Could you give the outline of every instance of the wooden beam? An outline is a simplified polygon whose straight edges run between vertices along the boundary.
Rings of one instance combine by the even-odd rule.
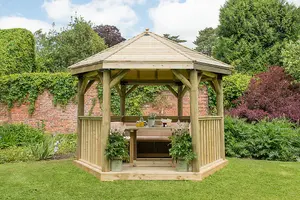
[[[201,71],[198,75],[198,84],[200,84],[202,77],[202,73]]]
[[[97,75],[98,74],[97,71],[90,71],[92,72],[88,72],[84,74],[84,77],[92,77]]]
[[[108,161],[106,157],[105,156],[105,151],[110,130],[110,126],[111,118],[110,113],[111,115],[111,99],[110,78],[111,74],[110,70],[105,70],[107,71],[103,71],[103,100],[102,107],[103,105],[102,116],[103,114],[102,121],[101,141],[101,159],[102,171],[106,172],[109,171]]]
[[[173,73],[182,83],[190,88],[192,87],[190,81],[180,73],[178,71],[174,70],[172,70]]]
[[[217,84],[218,89],[219,87],[217,94],[217,112],[218,116],[221,116],[222,118],[220,126],[221,135],[220,140],[221,140],[220,143],[221,144],[220,149],[221,156],[224,160],[225,158],[225,148],[224,131],[224,113],[223,96],[223,89],[222,76],[221,79],[216,79],[215,84]]]
[[[132,79],[128,80],[123,80],[122,79],[121,84],[128,85],[137,85],[135,84],[142,85],[178,85],[183,84],[179,81],[169,80],[153,80],[155,79],[149,80],[135,80]]]
[[[98,76],[97,74],[97,76],[99,79],[101,83],[102,85],[103,83],[103,73],[102,73],[99,71],[97,71]]]
[[[134,90],[138,87],[138,85],[134,85],[126,92],[125,97],[126,97]]]
[[[186,86],[185,86],[182,91],[180,95],[181,95],[181,98],[183,98],[186,92],[190,90],[190,88]]]
[[[120,87],[117,85],[114,86],[118,93],[121,98],[121,96],[122,95]]]
[[[121,88],[120,93],[121,91],[120,100],[120,113],[122,117],[125,116],[126,112],[125,104],[126,98],[126,85],[121,85]]]
[[[83,93],[84,94],[89,81],[89,78],[87,77],[83,77],[83,81],[81,85],[80,93]]]
[[[190,73],[191,88],[190,93],[190,110],[191,130],[193,150],[196,154],[196,157],[193,162],[193,172],[199,172],[200,166],[201,166],[200,159],[200,142],[198,114],[199,110],[198,101],[198,85],[199,87],[198,80],[198,72],[195,70],[191,70]]]
[[[210,72],[204,71],[202,72],[203,74],[204,75],[211,78],[216,78],[217,76],[217,74]]]
[[[81,159],[81,140],[82,136],[81,123],[81,119],[80,121],[79,116],[84,116],[84,93],[81,92],[81,90],[84,78],[81,76],[79,76],[78,79],[79,79],[78,82],[78,102],[77,119],[77,148],[76,152],[77,156],[77,160]]]
[[[166,85],[166,86],[174,96],[178,98],[178,94],[170,85]]]
[[[114,87],[116,84],[120,82],[123,77],[124,79],[124,77],[128,72],[129,71],[131,70],[127,69],[126,70],[122,70],[114,76],[115,77],[111,80],[110,84],[110,88]]]
[[[217,94],[220,93],[220,86],[218,81],[216,78],[212,80],[212,83],[214,86],[215,91]]]
[[[88,89],[92,86],[95,81],[96,80],[90,80],[87,85],[85,89],[84,93],[86,93]]]
[[[182,92],[182,88],[183,88],[181,84],[179,87],[178,85],[178,93],[177,104],[178,118],[180,119],[182,117],[183,113],[183,105],[182,98],[183,100]]]

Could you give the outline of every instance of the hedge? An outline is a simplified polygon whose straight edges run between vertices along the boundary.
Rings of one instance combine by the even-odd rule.
[[[25,29],[18,28],[12,29],[0,30],[0,76],[5,75],[17,73],[31,72],[35,70],[35,42],[33,34],[29,31]]]

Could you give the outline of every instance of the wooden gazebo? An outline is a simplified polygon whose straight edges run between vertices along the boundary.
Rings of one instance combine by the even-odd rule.
[[[102,180],[200,180],[226,165],[224,141],[224,123],[223,100],[222,77],[231,74],[231,66],[207,56],[153,33],[147,29],[143,33],[92,56],[69,67],[72,74],[78,77],[78,144],[76,164],[82,168],[95,175]],[[124,123],[136,121],[139,117],[125,116],[125,97],[140,85],[165,85],[178,99],[178,116],[172,118],[175,122],[179,119],[190,120],[193,149],[197,156],[192,165],[192,172],[177,172],[171,168],[156,167],[151,170],[145,170],[135,167],[119,172],[110,172],[108,161],[104,154],[112,120]],[[103,88],[102,117],[92,117],[84,116],[84,94],[95,81],[102,82]],[[198,99],[199,84],[204,81],[209,82],[215,90],[217,97],[217,116],[199,116]],[[111,116],[111,90],[114,86],[121,97],[120,107],[121,116]],[[190,95],[190,117],[182,117],[182,98],[187,91]]]

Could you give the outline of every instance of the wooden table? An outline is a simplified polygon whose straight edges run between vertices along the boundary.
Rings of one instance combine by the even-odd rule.
[[[175,128],[173,127],[160,127],[162,126],[156,127],[146,127],[148,126],[143,127],[129,126],[125,126],[125,131],[128,131],[130,134],[130,163],[132,166],[136,166],[137,150],[137,131],[140,130],[146,130],[144,129],[151,130],[171,130]]]

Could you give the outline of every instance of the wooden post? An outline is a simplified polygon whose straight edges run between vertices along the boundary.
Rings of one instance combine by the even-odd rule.
[[[126,113],[125,105],[126,91],[126,85],[121,85],[121,89],[120,102],[120,111],[121,117],[124,117]]]
[[[78,103],[77,120],[77,159],[78,161],[81,157],[81,132],[82,134],[81,127],[81,119],[80,121],[79,116],[83,116],[84,114],[84,92],[81,91],[81,90],[83,83],[84,78],[81,76],[79,76],[78,79],[79,79],[78,82]]]
[[[193,172],[199,172],[200,166],[200,138],[199,131],[198,106],[198,72],[195,70],[191,70],[190,73],[190,81],[191,85],[190,94],[190,113],[191,131],[193,147],[193,151],[196,153],[196,157],[193,163]]]
[[[182,98],[183,100],[182,91],[182,85],[179,85],[178,88],[178,96],[177,101],[178,117],[180,121],[181,119],[181,118],[183,115],[183,105]]]
[[[223,97],[223,89],[222,76],[220,76],[217,81],[216,83],[218,84],[217,101],[217,113],[221,118],[220,130],[221,132],[220,142],[221,146],[220,150],[221,156],[224,160],[225,158],[225,149],[224,132],[224,114]]]
[[[109,134],[110,130],[110,126],[111,118],[110,114],[111,112],[111,105],[110,107],[111,101],[111,95],[110,84],[111,74],[110,70],[106,70],[104,71],[103,72],[103,101],[102,124],[101,143],[101,159],[102,171],[106,172],[109,171],[108,161],[105,156],[105,150]]]

